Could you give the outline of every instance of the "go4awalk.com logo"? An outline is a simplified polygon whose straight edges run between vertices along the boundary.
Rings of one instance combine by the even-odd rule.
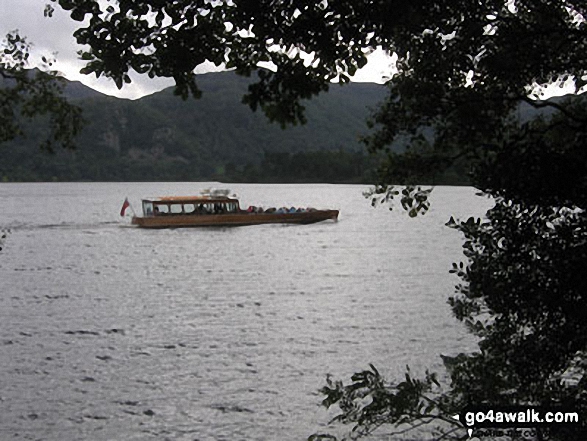
[[[474,430],[486,428],[499,429],[550,427],[554,425],[580,425],[579,413],[571,410],[559,409],[551,409],[542,407],[526,406],[522,407],[518,406],[504,407],[500,408],[485,406],[479,406],[475,407],[471,406],[466,408],[453,418],[461,422],[467,429],[470,438],[473,434]]]

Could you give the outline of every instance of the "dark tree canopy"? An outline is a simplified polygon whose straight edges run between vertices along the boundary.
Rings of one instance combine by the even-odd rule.
[[[81,109],[67,102],[62,95],[62,80],[56,76],[56,72],[49,70],[53,61],[43,58],[44,71],[27,69],[30,51],[30,43],[16,31],[8,34],[5,39],[0,45],[0,143],[11,140],[17,137],[26,135],[25,121],[41,116],[48,116],[48,132],[40,147],[48,151],[52,151],[55,144],[68,148],[73,148],[75,137],[81,129],[82,124]]]
[[[572,79],[577,91],[587,83],[587,3],[579,0],[539,0],[471,2],[467,0],[363,0],[350,2],[168,0],[123,0],[104,2],[93,0],[52,0],[70,13],[73,19],[82,22],[75,35],[80,44],[89,45],[89,49],[79,53],[87,63],[82,72],[111,77],[119,87],[130,81],[129,70],[152,76],[175,78],[177,94],[183,97],[200,95],[193,69],[207,61],[233,69],[246,76],[265,62],[274,65],[276,72],[259,71],[259,81],[251,86],[244,100],[253,109],[261,108],[270,118],[283,124],[304,121],[302,100],[328,89],[332,81],[345,82],[367,62],[366,54],[378,47],[397,55],[397,73],[389,83],[389,96],[373,116],[371,123],[376,132],[365,140],[371,151],[385,151],[397,138],[412,139],[414,146],[406,155],[391,155],[382,171],[380,192],[384,192],[389,183],[418,183],[419,170],[444,169],[457,158],[485,162],[508,152],[520,142],[525,142],[535,130],[530,122],[521,127],[514,114],[521,101],[535,107],[566,108],[564,121],[559,121],[558,127],[583,132],[586,118],[580,108],[530,99],[532,86]],[[485,190],[501,188],[504,182],[489,181],[477,172],[476,185]]]
[[[330,81],[337,78],[344,82],[366,63],[366,53],[379,46],[399,56],[398,65],[400,75],[395,92],[429,99],[420,102],[419,110],[430,117],[437,116],[449,98],[469,100],[472,90],[464,86],[470,82],[487,97],[507,98],[515,102],[526,95],[526,87],[535,83],[543,84],[569,75],[581,82],[587,70],[583,54],[586,50],[584,17],[586,13],[585,3],[578,0],[538,0],[511,2],[497,1],[471,2],[464,0],[408,1],[394,0],[339,2],[272,1],[146,0],[124,0],[101,3],[95,0],[53,0],[70,13],[74,20],[85,21],[75,35],[79,43],[91,46],[81,57],[89,62],[83,71],[113,78],[119,87],[130,80],[128,73],[131,69],[148,75],[175,78],[179,95],[198,94],[193,70],[207,60],[247,74],[263,62],[272,62],[278,71],[267,75],[247,99],[253,107],[260,105],[271,111],[275,105],[285,112],[278,118],[293,120],[301,117],[295,101],[326,89]],[[310,55],[310,59],[300,58],[301,51]]]
[[[304,121],[301,100],[326,90],[334,79],[343,83],[366,63],[366,53],[378,47],[397,55],[397,73],[388,83],[389,94],[369,122],[374,131],[365,141],[370,151],[382,153],[385,158],[373,196],[386,200],[398,194],[389,184],[418,184],[423,173],[444,169],[455,161],[468,161],[474,186],[496,199],[485,220],[450,221],[449,225],[463,232],[465,261],[452,269],[463,280],[449,302],[457,319],[462,320],[479,339],[478,352],[445,358],[451,385],[442,391],[433,373],[420,380],[409,375],[399,384],[387,384],[375,368],[356,374],[349,385],[332,381],[323,389],[326,406],[338,405],[342,411],[337,421],[354,425],[353,437],[367,434],[383,425],[416,427],[430,423],[439,430],[437,439],[467,439],[467,434],[448,417],[469,403],[484,404],[567,405],[587,415],[587,343],[585,283],[581,269],[587,266],[586,230],[587,160],[587,100],[577,94],[558,100],[539,100],[533,88],[555,82],[572,81],[577,93],[587,84],[587,3],[583,0],[430,0],[284,1],[122,0],[105,3],[92,0],[54,0],[82,25],[75,35],[79,43],[90,46],[81,56],[88,62],[83,72],[112,77],[120,87],[130,81],[129,70],[175,79],[179,96],[199,95],[194,68],[208,60],[247,76],[262,63],[273,63],[276,72],[263,71],[244,99],[253,109],[261,108],[271,119],[284,123]],[[401,204],[414,216],[427,210],[427,191],[411,186],[401,191]],[[586,421],[579,426],[553,428],[550,440],[586,440]],[[520,103],[543,112],[537,119],[522,116]],[[408,149],[399,155],[389,147],[399,139],[410,141]],[[330,435],[316,435],[311,439],[336,439]]]
[[[236,69],[239,74],[247,75],[261,63],[273,63],[278,69],[276,73],[261,73],[259,84],[251,88],[246,100],[253,109],[260,107],[273,119],[282,122],[304,121],[299,99],[307,98],[328,88],[329,81],[341,74],[340,81],[348,81],[348,75],[366,63],[364,48],[377,45],[379,39],[367,16],[364,25],[356,26],[357,20],[346,21],[346,17],[377,13],[364,5],[357,11],[354,5],[341,2],[331,5],[318,2],[303,2],[239,1],[233,2],[198,0],[154,1],[126,1],[110,2],[102,8],[96,0],[65,0],[57,2],[70,13],[74,20],[90,19],[75,33],[78,43],[90,45],[90,50],[80,55],[88,62],[83,72],[111,77],[119,87],[130,81],[129,70],[154,76],[175,78],[176,92],[183,97],[200,95],[193,70],[206,61]],[[312,65],[300,57],[301,51],[315,54]]]

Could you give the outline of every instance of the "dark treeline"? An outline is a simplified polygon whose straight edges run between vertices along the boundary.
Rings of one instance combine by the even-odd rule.
[[[53,154],[38,155],[31,146],[5,152],[4,159],[0,165],[0,180],[4,182],[16,182],[79,181],[83,182],[104,181],[199,181],[215,180],[230,182],[257,182],[292,183],[303,182],[334,183],[368,183],[374,181],[376,160],[362,151],[330,150],[317,150],[299,151],[295,153],[265,151],[260,161],[212,161],[153,155],[138,155],[132,158],[114,154],[106,149],[82,149],[71,151],[57,151]]]
[[[223,164],[207,167],[201,162],[169,157],[142,157],[132,158],[116,156],[102,150],[58,151],[51,155],[36,155],[26,151],[12,151],[9,160],[0,165],[0,179],[4,182],[36,182],[59,181],[71,182],[118,181],[213,181],[256,183],[337,183],[368,184],[376,181],[377,171],[377,159],[360,150],[352,151],[341,149],[335,150],[311,150],[292,153],[286,152],[264,152],[261,162],[236,163],[232,161]],[[421,184],[447,185],[467,185],[467,167],[463,164],[458,164],[447,172],[439,176],[424,173]]]
[[[347,151],[340,149],[336,151],[306,151],[293,153],[285,152],[265,152],[260,165],[247,164],[241,167],[237,166],[233,163],[228,164],[225,171],[225,177],[229,180],[241,182],[262,182],[285,183],[311,182],[346,183],[365,183],[372,182],[375,175],[376,162],[370,157],[361,151]]]

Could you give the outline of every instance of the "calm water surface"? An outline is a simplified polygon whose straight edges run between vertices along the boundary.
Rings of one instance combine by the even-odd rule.
[[[361,193],[367,187],[334,185],[230,185],[244,206],[309,206],[341,209],[339,221],[302,226],[271,225],[231,228],[143,230],[132,227],[118,213],[126,195],[138,212],[142,196],[197,194],[211,184],[160,183],[0,184],[0,229],[11,229],[0,255],[0,440],[304,440],[315,431],[322,431],[334,412],[321,408],[318,391],[328,373],[343,379],[373,363],[389,378],[400,378],[407,363],[418,373],[426,367],[439,369],[440,355],[474,348],[474,342],[452,316],[446,301],[458,280],[447,273],[453,261],[461,260],[460,234],[443,226],[450,216],[482,216],[490,201],[475,196],[472,188],[438,187],[433,193],[430,214],[413,220],[400,210],[373,209]]]

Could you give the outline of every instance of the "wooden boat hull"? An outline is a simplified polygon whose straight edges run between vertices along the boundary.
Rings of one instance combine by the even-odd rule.
[[[339,212],[338,210],[315,210],[317,211],[289,213],[239,213],[217,214],[195,215],[191,214],[171,215],[163,215],[143,217],[134,216],[131,223],[143,228],[176,228],[183,227],[226,226],[241,226],[278,223],[299,224],[309,224],[319,222],[326,220],[337,220]]]

